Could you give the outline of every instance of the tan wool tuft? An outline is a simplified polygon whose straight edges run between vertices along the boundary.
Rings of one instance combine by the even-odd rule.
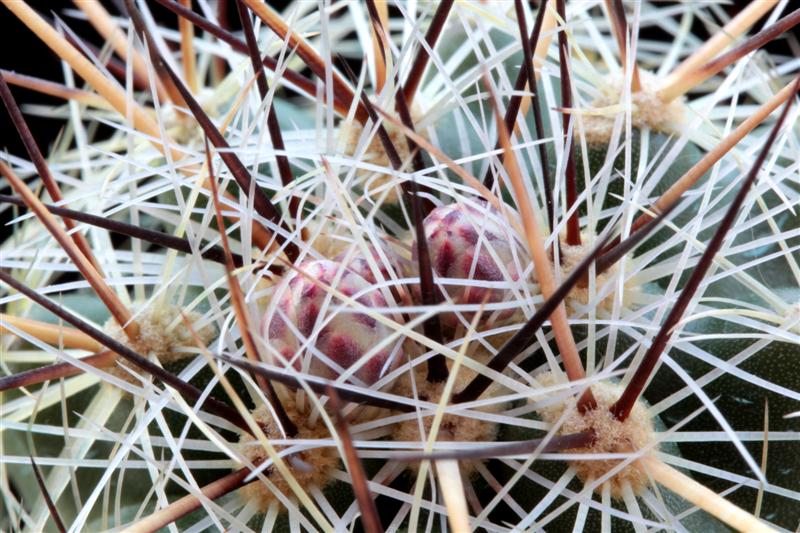
[[[484,336],[485,341],[492,347],[492,349],[476,341],[472,342],[469,350],[472,358],[478,360],[487,361],[495,355],[517,332],[516,330],[506,332],[493,334]],[[498,329],[510,325],[518,325],[527,321],[526,315],[522,309],[514,311],[511,315],[498,318],[490,318],[482,329],[483,330]]]
[[[376,131],[362,157],[361,162],[368,163],[384,168],[384,172],[378,173],[364,169],[359,169],[356,175],[364,180],[363,187],[374,200],[381,197],[386,187],[391,187],[385,199],[387,203],[394,204],[398,202],[398,188],[392,185],[396,180],[396,176],[392,172],[393,166]],[[406,136],[401,128],[387,121],[382,121],[383,125],[402,162],[410,161],[406,166],[406,170],[411,171],[410,154]],[[346,141],[345,148],[346,153],[353,155],[356,151],[363,132],[363,127],[358,123],[351,123],[344,133]],[[416,125],[421,114],[416,108],[412,108],[411,113]],[[427,137],[424,131],[420,130],[416,133]]]
[[[325,219],[320,221],[314,220],[307,221],[306,230],[309,236],[308,244],[325,259],[336,260],[337,256],[346,252],[357,245],[354,239],[352,230],[346,226],[329,219]],[[411,275],[407,267],[411,252],[401,244],[411,239],[408,233],[401,233],[396,237],[389,237],[382,234],[377,235],[381,245],[403,259],[399,265],[403,269],[397,274]],[[368,244],[374,241],[367,239]]]
[[[651,417],[642,401],[637,401],[629,417],[622,423],[610,413],[610,408],[622,394],[623,386],[605,382],[592,385],[592,392],[597,402],[597,409],[582,414],[576,409],[577,400],[573,397],[563,402],[546,406],[538,411],[543,420],[552,424],[556,423],[566,410],[567,414],[565,421],[558,430],[560,435],[572,434],[593,429],[598,437],[590,447],[568,451],[576,453],[632,453],[649,445],[656,440]],[[609,485],[611,496],[616,499],[622,499],[625,485],[629,485],[635,494],[639,494],[648,486],[649,478],[645,471],[641,468],[637,460],[627,465],[605,483]],[[578,478],[585,483],[599,478],[618,465],[622,460],[585,460],[571,462],[571,466],[575,468]],[[552,373],[546,373],[536,377],[542,386],[547,387],[558,385],[563,382]],[[600,491],[602,485],[595,490]]]
[[[167,134],[176,144],[189,146],[202,144],[204,139],[203,130],[192,117],[183,110],[183,106],[179,106],[172,103],[163,103],[160,111],[167,129]],[[236,94],[226,94],[225,98],[221,98],[219,87],[213,91],[206,88],[201,88],[200,93],[194,95],[205,112],[210,116],[217,116],[221,115],[220,102],[233,100]],[[231,93],[230,90],[224,92]]]
[[[167,304],[156,306],[149,306],[135,318],[140,327],[139,338],[132,343],[120,326],[113,317],[108,320],[104,326],[105,333],[145,357],[153,353],[162,365],[171,363],[190,356],[190,353],[180,350],[181,347],[195,347],[196,343],[191,332],[180,318],[181,307],[174,305]],[[211,324],[203,327],[193,326],[194,331],[205,346],[215,337],[215,329]],[[138,384],[137,380],[125,369],[117,367],[111,367],[108,372],[131,383]],[[200,319],[200,315],[196,313],[183,311],[188,322],[194,325]],[[174,328],[169,327],[176,319],[180,320]],[[123,358],[118,358],[119,363],[128,366]]]
[[[572,290],[565,300],[568,312],[573,317],[584,314],[585,310],[581,309],[588,305],[591,297],[595,297],[595,292],[599,292],[609,283],[613,283],[619,272],[619,263],[616,263],[594,278],[594,291],[590,295],[589,286],[579,282]],[[561,269],[564,273],[564,278],[569,275],[591,251],[594,246],[593,237],[581,233],[582,244],[574,246],[563,243],[560,248]],[[613,310],[615,291],[612,286],[611,292],[594,304],[595,309],[601,309],[609,313]],[[630,307],[638,288],[625,285],[623,292],[623,306]]]
[[[298,459],[305,464],[302,468],[295,467],[287,456],[282,457],[298,483],[305,491],[311,487],[324,487],[331,479],[331,475],[339,463],[339,457],[337,447],[325,446],[294,454],[293,458]],[[298,433],[295,438],[312,440],[332,438],[323,420],[319,417],[314,417],[312,423],[311,418],[299,413],[292,402],[284,402],[284,407],[289,418],[297,424]],[[239,493],[246,501],[255,503],[261,512],[265,512],[273,502],[279,501],[275,494],[265,483],[257,479],[240,489]],[[284,439],[271,414],[264,405],[253,411],[252,416],[262,428],[268,439]],[[240,452],[251,461],[267,460],[269,456],[266,451],[251,434],[242,434],[239,444]],[[274,466],[270,466],[264,473],[277,490],[290,499],[295,500],[294,493],[286,480]],[[276,450],[280,451],[281,447],[276,446]]]
[[[448,442],[483,442],[490,443],[496,440],[498,429],[497,424],[474,418],[445,414],[439,425],[436,440]],[[415,442],[425,441],[429,436],[435,416],[431,415],[422,418],[423,435],[420,431],[420,419],[415,418],[401,422],[395,426],[392,437],[394,441]],[[421,368],[425,365],[419,365],[415,374],[417,394],[420,398],[436,404],[441,398],[445,383],[431,383],[426,380],[426,372]],[[474,378],[475,373],[461,366],[453,389],[454,393],[460,391]],[[398,379],[395,388],[395,393],[410,397],[414,396],[408,375]],[[462,472],[467,475],[474,474],[478,462],[470,460],[460,462]],[[490,407],[479,409],[485,412],[494,413],[499,412],[503,406],[499,404],[495,404]],[[491,387],[483,396],[489,396],[495,391],[495,387]],[[417,470],[420,463],[410,463],[410,469]]]
[[[631,94],[631,103],[632,107],[631,118],[632,127],[638,129],[646,127],[658,132],[671,133],[678,132],[683,125],[686,107],[682,97],[666,103],[658,97],[659,79],[651,72],[640,70],[641,90]],[[590,107],[602,114],[586,114],[583,120],[586,140],[589,145],[608,144],[612,135],[617,114],[623,112],[624,108],[612,113],[602,113],[603,108],[616,107],[621,106],[624,82],[624,76],[610,77],[600,89],[600,95],[592,102]]]
[[[327,220],[321,221],[310,221],[307,227],[307,231],[310,238],[308,244],[325,259],[333,260],[339,254],[346,251],[353,246],[351,235],[345,235],[338,237],[336,232],[337,226],[333,221]]]

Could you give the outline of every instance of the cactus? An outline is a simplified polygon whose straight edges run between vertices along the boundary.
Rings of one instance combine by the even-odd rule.
[[[291,4],[282,14],[260,0],[203,3],[127,0],[113,16],[97,1],[75,3],[115,55],[105,69],[92,49],[20,1],[2,3],[60,57],[69,73],[62,84],[0,70],[0,95],[28,154],[0,154],[1,194],[13,231],[0,245],[2,453],[0,529],[12,531],[180,530],[493,531],[794,530],[800,522],[798,317],[797,62],[776,47],[800,18],[783,3],[760,0],[734,8],[733,20],[717,5],[604,2],[491,2]],[[18,84],[68,100],[47,113],[64,121],[65,133],[49,151],[30,132],[11,88]],[[697,21],[724,26],[705,42]]]

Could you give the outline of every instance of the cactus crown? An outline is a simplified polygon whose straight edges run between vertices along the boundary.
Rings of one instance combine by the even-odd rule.
[[[178,32],[156,20],[153,1],[127,0],[114,17],[97,1],[76,4],[108,45],[101,53],[20,2],[2,2],[61,57],[70,74],[63,85],[0,70],[0,94],[29,156],[0,155],[0,171],[9,184],[0,201],[13,208],[13,231],[0,250],[3,393],[3,530],[368,530],[705,530],[795,528],[800,520],[800,445],[796,436],[800,375],[797,360],[798,253],[797,60],[761,48],[785,34],[800,18],[782,3],[755,0],[730,19],[718,6],[607,2],[388,2],[294,3],[282,14],[259,0],[199,3],[158,0],[178,21]],[[46,112],[65,121],[65,133],[45,157],[9,87],[24,85],[70,101]],[[719,31],[703,45],[695,19]],[[88,85],[74,88],[73,71]]]

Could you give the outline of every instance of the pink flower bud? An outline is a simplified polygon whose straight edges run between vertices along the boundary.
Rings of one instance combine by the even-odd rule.
[[[372,289],[366,280],[351,270],[345,269],[341,263],[328,260],[307,261],[298,268],[305,274],[290,272],[275,295],[276,301],[262,321],[262,332],[271,344],[295,369],[320,377],[336,379],[345,371],[359,362],[359,367],[354,373],[357,382],[372,385],[388,372],[400,358],[400,340],[385,346],[364,361],[360,360],[391,334],[390,329],[367,314],[355,310],[327,290],[326,285],[349,297],[357,296],[356,301],[362,306],[368,308],[386,307],[386,303],[379,291]]]
[[[384,253],[385,259],[380,256],[378,248],[370,244],[368,248],[378,272],[371,267],[370,263],[360,250],[354,251],[343,251],[335,257],[334,261],[344,264],[348,269],[360,276],[370,284],[391,282],[395,278],[403,277],[403,273],[408,271],[408,267],[397,253],[387,246],[382,246],[381,249]],[[390,290],[396,304],[403,301],[402,296],[406,291],[396,285],[391,285]]]
[[[423,225],[428,244],[431,263],[435,277],[494,282],[512,282],[518,280],[520,275],[514,261],[512,250],[513,242],[510,236],[510,231],[498,212],[484,203],[476,205],[459,203],[434,208],[425,219]],[[488,296],[488,302],[498,302],[504,299],[507,289],[464,285],[447,283],[444,288],[455,304],[479,304]],[[448,327],[456,327],[457,317],[450,312],[440,316],[443,324]],[[415,241],[412,249],[415,266],[417,261],[417,246]],[[518,254],[523,265],[526,260],[518,248]]]

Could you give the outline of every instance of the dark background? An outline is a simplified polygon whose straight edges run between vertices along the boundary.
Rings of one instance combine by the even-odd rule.
[[[18,21],[14,15],[4,7],[0,5],[0,68],[56,81],[63,79],[60,61],[34,34]],[[26,120],[45,154],[62,126],[61,122],[27,114]],[[0,149],[22,156],[25,152],[3,108],[0,112]],[[52,18],[52,13],[75,8],[72,2],[64,0],[28,0],[29,5],[48,18]],[[103,41],[89,24],[72,18],[62,17],[77,34],[87,41],[101,47]],[[47,97],[35,92],[12,87],[17,103],[62,104],[63,100]],[[151,1],[150,7],[158,21],[166,25],[177,26],[176,16]],[[769,49],[781,54],[789,54],[786,38],[782,37],[769,45]],[[228,19],[232,30],[239,30],[235,5],[228,0]],[[111,13],[119,13],[118,5],[122,4],[121,0],[102,0]],[[734,2],[725,9],[732,13],[738,12],[745,2]],[[281,9],[289,2],[283,0],[278,2],[270,1],[276,8]],[[698,27],[698,35],[706,35],[705,29]],[[649,38],[658,37],[650,34]]]
[[[60,82],[64,81],[60,59],[8,10],[0,5],[0,68],[6,70]],[[59,14],[74,32],[88,42],[98,47],[104,44],[102,39],[88,22],[65,16],[62,12],[68,9],[77,9],[73,2],[66,0],[27,0],[28,4],[44,17],[53,20],[53,13]],[[45,155],[49,146],[55,139],[62,125],[60,121],[52,120],[42,117],[26,115],[26,120]],[[4,107],[0,105],[0,149],[16,154],[25,154],[24,148],[17,136]],[[12,86],[12,91],[18,104],[63,104],[65,100],[44,96],[36,92]],[[148,4],[156,19],[166,25],[177,27],[177,18],[170,12],[153,2]],[[101,0],[111,14],[119,14],[124,2],[113,0]],[[234,5],[229,1],[233,21],[238,23]],[[76,85],[82,81],[76,76]]]

